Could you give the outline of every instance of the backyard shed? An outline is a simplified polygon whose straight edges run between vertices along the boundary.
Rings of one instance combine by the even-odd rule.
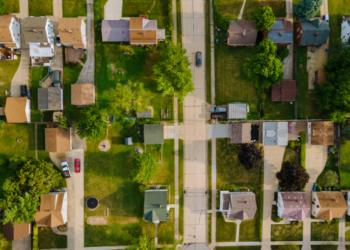
[[[144,143],[147,144],[163,144],[164,142],[164,126],[161,124],[144,124]]]
[[[137,118],[152,118],[153,116],[153,108],[150,106],[148,106],[148,110],[145,110],[142,112],[137,113]]]
[[[296,81],[294,80],[283,80],[280,84],[276,84],[272,86],[272,92],[271,97],[272,101],[296,101],[297,88],[296,87]]]
[[[144,220],[147,221],[154,223],[158,223],[167,220],[167,190],[165,189],[153,189],[145,191],[144,208]]]
[[[316,71],[315,72],[315,83],[318,84],[322,84],[327,80],[323,70],[318,70]]]
[[[229,119],[247,119],[247,104],[243,103],[236,103],[232,104],[228,104],[227,113],[228,120]]]
[[[125,145],[133,145],[132,137],[128,137],[126,138],[125,139]]]

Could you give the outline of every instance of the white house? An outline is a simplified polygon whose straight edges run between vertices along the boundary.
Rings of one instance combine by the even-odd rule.
[[[292,221],[303,221],[308,213],[310,212],[310,202],[309,204],[308,198],[305,192],[278,192],[278,197],[277,206],[278,210],[277,212],[279,217],[283,219],[288,219]]]
[[[83,19],[81,18],[60,18],[58,28],[61,44],[68,47],[79,48],[86,48],[86,25]]]
[[[344,16],[342,17],[341,30],[341,38],[343,43],[347,44],[347,46],[350,46],[350,16]]]
[[[17,49],[21,48],[21,39],[20,24],[14,16],[6,15],[1,15],[0,18],[0,45],[4,45],[7,48],[13,49]]]
[[[30,123],[31,121],[30,106],[30,101],[31,100],[26,97],[8,97],[6,100],[5,110],[6,120],[7,118],[7,123]]]
[[[32,60],[32,64],[38,61],[42,63],[35,66],[51,66],[52,61],[51,61],[54,54],[54,40],[55,36],[54,33],[53,24],[49,18],[43,17],[26,17],[23,21],[23,30],[25,42],[29,45],[30,56]],[[34,61],[35,58],[37,61]]]
[[[284,146],[288,145],[288,122],[264,122],[263,125],[263,144],[266,145],[271,145]]]

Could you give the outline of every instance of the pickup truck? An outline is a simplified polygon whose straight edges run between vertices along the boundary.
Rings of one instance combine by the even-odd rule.
[[[210,113],[224,112],[226,112],[226,108],[224,107],[211,107],[210,111],[212,112]]]
[[[69,178],[71,177],[71,173],[67,162],[62,162],[61,165],[63,172],[65,178]]]
[[[226,119],[226,112],[221,112],[219,113],[211,113],[211,119]]]

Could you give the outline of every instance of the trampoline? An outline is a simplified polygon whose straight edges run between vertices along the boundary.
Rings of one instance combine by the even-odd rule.
[[[99,200],[95,197],[89,197],[86,202],[86,206],[90,209],[95,209],[97,208],[99,204]]]

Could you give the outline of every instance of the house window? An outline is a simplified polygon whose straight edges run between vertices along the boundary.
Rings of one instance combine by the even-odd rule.
[[[318,208],[319,208],[319,205],[315,206]]]
[[[304,32],[301,30],[300,33],[301,34]]]
[[[316,202],[312,201],[312,204],[315,205],[315,203]]]
[[[316,213],[317,212],[313,211],[313,214],[316,215]]]
[[[299,28],[296,30],[299,31],[301,29]]]

